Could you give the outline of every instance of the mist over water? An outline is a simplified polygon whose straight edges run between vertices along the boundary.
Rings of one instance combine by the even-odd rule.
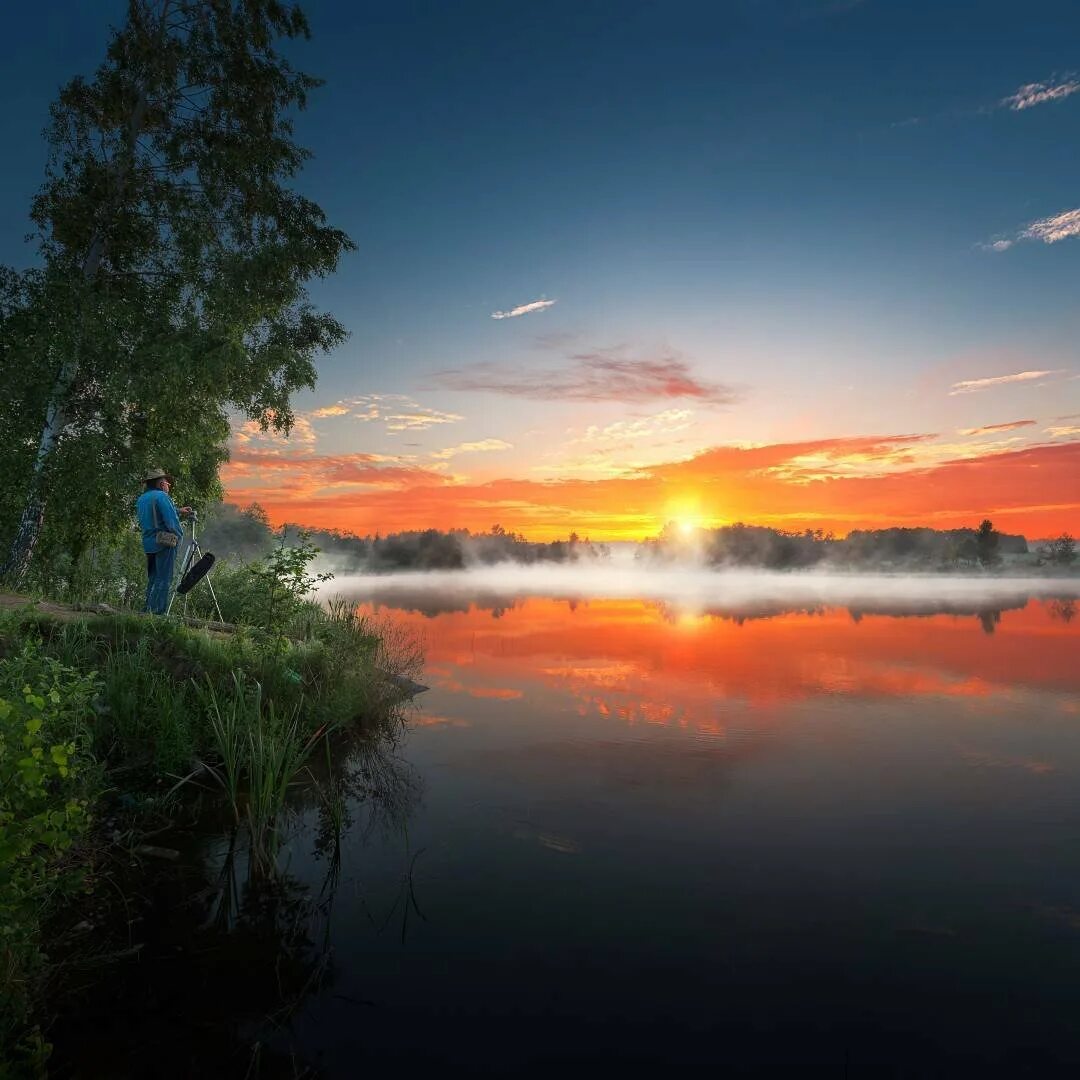
[[[505,563],[454,570],[413,571],[384,574],[340,574],[322,586],[320,595],[433,612],[480,607],[512,606],[516,600],[539,596],[578,602],[593,599],[634,599],[663,603],[682,612],[745,615],[837,607],[868,613],[898,614],[966,613],[1021,608],[1034,598],[1068,600],[1080,597],[1080,577],[1016,577],[975,574],[970,575],[859,573],[824,571],[717,570],[688,565],[672,566],[644,565],[620,551],[604,562],[526,565]]]

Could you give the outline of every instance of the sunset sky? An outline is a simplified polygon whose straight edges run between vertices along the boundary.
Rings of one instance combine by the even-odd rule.
[[[238,421],[224,482],[232,501],[260,501],[275,519],[361,531],[501,524],[540,539],[577,531],[597,539],[651,536],[669,520],[709,525],[743,520],[789,528],[975,525],[987,515],[1002,529],[1037,537],[1080,528],[1080,3],[982,0],[717,0],[713,2],[391,3],[308,0],[313,40],[296,50],[297,63],[327,80],[296,129],[316,155],[300,184],[359,245],[334,277],[311,290],[352,332],[347,344],[321,362],[318,390],[301,398],[291,439],[268,439]],[[0,73],[8,108],[0,117],[6,167],[0,172],[0,262],[25,265],[28,201],[43,177],[46,110],[62,80],[95,67],[123,0],[57,0],[8,12]]]

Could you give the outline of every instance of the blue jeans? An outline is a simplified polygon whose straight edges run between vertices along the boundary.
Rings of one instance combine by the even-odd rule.
[[[158,553],[147,553],[147,568],[148,580],[145,609],[148,613],[164,615],[167,607],[175,563],[177,548],[162,548]]]

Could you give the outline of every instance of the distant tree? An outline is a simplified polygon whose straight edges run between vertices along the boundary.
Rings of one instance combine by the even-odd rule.
[[[221,557],[235,556],[244,559],[257,558],[269,552],[274,542],[274,534],[265,510],[256,502],[242,509],[227,503],[219,503],[209,508],[203,526],[201,539],[204,547]]]
[[[1075,539],[1066,531],[1059,536],[1045,545],[1041,553],[1044,560],[1059,566],[1069,566],[1075,561],[1077,556]]]
[[[293,140],[292,116],[318,81],[293,69],[277,42],[308,36],[301,10],[282,0],[128,0],[126,22],[112,34],[103,64],[91,78],[76,77],[59,92],[46,133],[50,157],[45,183],[32,204],[40,267],[0,282],[0,355],[5,389],[0,398],[0,512],[0,542],[11,545],[1,573],[16,581],[24,575],[43,529],[47,504],[55,494],[66,506],[62,521],[76,543],[107,526],[117,529],[129,514],[133,487],[146,466],[159,464],[176,471],[182,499],[213,493],[233,411],[286,434],[292,425],[291,394],[315,383],[314,356],[344,339],[342,325],[309,305],[305,283],[331,272],[352,241],[327,223],[321,208],[285,186],[310,155]]]
[[[988,519],[983,519],[976,533],[975,540],[978,561],[984,566],[992,565],[998,562],[1000,558],[998,551],[999,541],[999,535],[994,529],[992,522]]]

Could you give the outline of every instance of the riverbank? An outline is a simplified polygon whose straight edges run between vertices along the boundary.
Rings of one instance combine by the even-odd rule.
[[[407,642],[389,639],[345,604],[305,605],[280,633],[269,635],[252,628],[200,628],[134,614],[81,611],[70,605],[7,598],[0,605],[0,925],[0,1043],[13,1075],[43,1073],[48,1055],[48,1019],[39,1013],[57,942],[46,939],[60,912],[84,907],[97,890],[107,889],[116,849],[150,858],[169,858],[168,849],[155,851],[154,836],[166,828],[196,782],[241,833],[262,873],[274,874],[290,788],[309,760],[326,757],[333,739],[348,728],[387,721],[406,699],[421,658]]]

